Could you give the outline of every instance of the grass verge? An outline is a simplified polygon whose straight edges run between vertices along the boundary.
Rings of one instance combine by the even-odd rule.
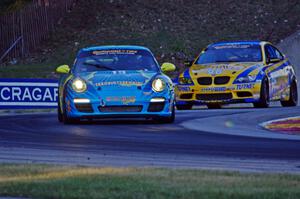
[[[0,196],[12,196],[36,198],[61,198],[65,199],[70,198],[140,198],[179,198],[228,199],[245,199],[243,198],[272,199],[293,199],[300,198],[300,175],[276,174],[259,174],[231,172],[193,170],[169,169],[137,168],[102,168],[40,165],[22,165],[2,164],[0,167]]]

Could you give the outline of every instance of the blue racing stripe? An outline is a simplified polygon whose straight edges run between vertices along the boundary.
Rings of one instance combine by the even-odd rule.
[[[189,69],[188,69],[184,72],[183,77],[187,78],[191,78],[191,77],[189,73]]]
[[[235,81],[238,81],[236,80],[242,77],[247,77],[252,71],[256,70],[259,66],[260,65],[255,65],[249,68],[244,71],[239,75],[237,77],[233,83],[238,83]]]

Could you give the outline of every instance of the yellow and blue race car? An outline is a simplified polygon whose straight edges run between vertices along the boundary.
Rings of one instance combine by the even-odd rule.
[[[253,103],[254,107],[264,108],[269,107],[270,101],[280,101],[283,106],[296,106],[298,97],[297,90],[297,81],[293,67],[288,60],[275,46],[268,42],[260,41],[234,41],[230,42],[221,42],[212,44],[202,51],[196,59],[188,63],[189,68],[179,75],[175,81],[176,85],[175,91],[176,93],[176,106],[178,110],[191,109],[193,105],[200,104],[205,104],[209,108],[220,108],[222,104],[237,103]]]
[[[56,72],[62,74],[59,84],[58,118],[60,122],[69,123],[73,123],[82,119],[125,117],[142,117],[156,119],[162,122],[169,123],[173,122],[175,118],[175,95],[173,83],[169,77],[163,74],[163,72],[174,71],[176,67],[170,63],[164,63],[161,68],[150,50],[144,47],[136,46],[101,46],[82,49],[78,54],[72,68],[66,65],[62,65],[56,69]]]

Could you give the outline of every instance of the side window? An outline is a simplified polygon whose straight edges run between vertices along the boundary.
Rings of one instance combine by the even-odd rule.
[[[283,60],[284,58],[280,51],[277,49],[273,47],[274,50],[276,55],[277,59]]]
[[[267,45],[266,44],[265,49],[267,59],[277,59],[276,52],[275,54],[274,48],[271,47],[273,46]]]

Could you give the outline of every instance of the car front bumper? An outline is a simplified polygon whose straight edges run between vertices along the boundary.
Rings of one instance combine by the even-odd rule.
[[[237,84],[226,86],[205,86],[207,87],[201,86],[196,86],[176,85],[176,105],[195,104],[200,104],[198,105],[205,104],[218,103],[222,104],[239,103],[251,103],[256,102],[260,99],[260,95],[261,83],[257,82],[258,83]]]

